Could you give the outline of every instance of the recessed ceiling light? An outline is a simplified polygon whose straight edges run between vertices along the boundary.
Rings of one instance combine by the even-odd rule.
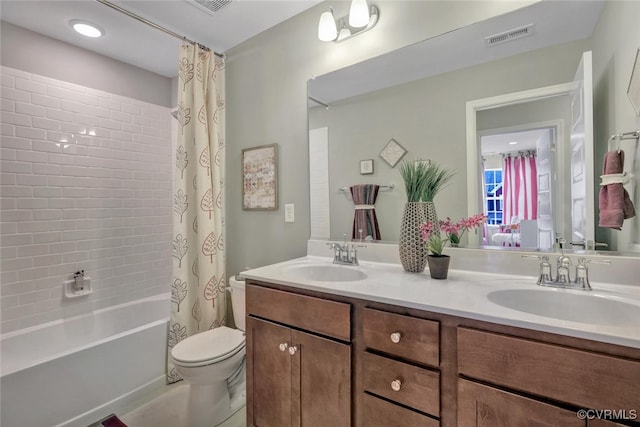
[[[105,32],[101,27],[97,25],[87,21],[74,19],[68,22],[74,30],[78,33],[84,36],[94,38],[98,38],[103,36]]]
[[[508,145],[515,145],[519,143],[517,141],[513,141],[508,143],[510,144]]]

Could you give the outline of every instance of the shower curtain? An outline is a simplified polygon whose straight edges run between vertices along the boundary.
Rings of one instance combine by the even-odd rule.
[[[168,338],[168,353],[179,342],[189,336],[224,325],[226,321],[226,309],[225,290],[226,286],[223,220],[224,137],[224,61],[211,52],[196,45],[186,44],[180,48],[179,59],[178,104],[176,117],[178,121],[178,139],[174,162],[173,223],[173,274],[171,285],[171,311]],[[181,379],[174,368],[171,357],[168,357],[167,382],[172,383]]]
[[[538,190],[537,189],[537,173],[536,158],[534,153],[514,156],[505,156],[503,163],[504,176],[503,179],[503,193],[504,203],[503,224],[512,224],[512,219],[523,220],[533,220],[537,219]]]

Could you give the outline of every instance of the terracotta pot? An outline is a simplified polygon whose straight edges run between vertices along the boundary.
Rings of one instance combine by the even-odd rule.
[[[445,279],[447,278],[450,260],[450,256],[446,255],[442,255],[438,256],[434,255],[428,255],[427,259],[429,267],[430,276],[435,279]]]
[[[399,254],[401,263],[406,272],[420,273],[424,271],[427,261],[427,252],[419,230],[420,224],[430,221],[437,223],[437,217],[434,202],[407,202],[404,211],[402,219],[399,243]],[[439,230],[435,232],[439,234]]]

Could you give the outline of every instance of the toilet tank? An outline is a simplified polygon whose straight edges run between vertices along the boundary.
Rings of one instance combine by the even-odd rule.
[[[245,282],[237,280],[233,277],[229,279],[229,280],[234,320],[237,328],[244,331],[245,329]]]

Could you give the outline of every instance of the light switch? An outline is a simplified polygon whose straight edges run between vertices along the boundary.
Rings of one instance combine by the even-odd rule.
[[[285,204],[285,222],[291,223],[295,222],[295,215],[294,204]]]

